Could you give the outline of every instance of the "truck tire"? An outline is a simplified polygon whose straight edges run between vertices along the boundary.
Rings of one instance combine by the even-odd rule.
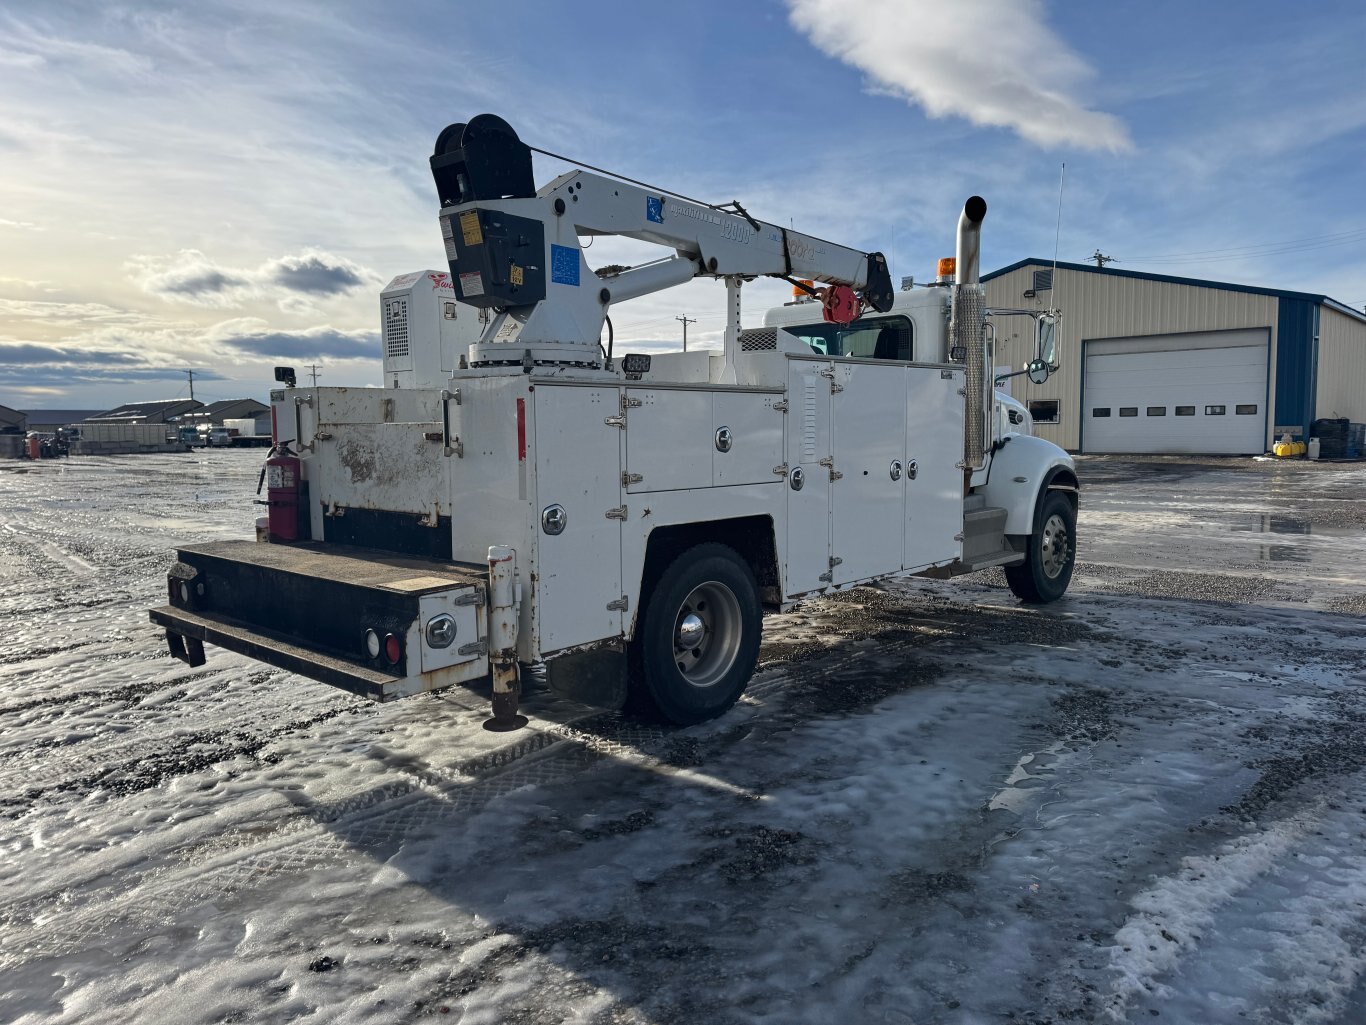
[[[719,716],[735,704],[753,674],[760,643],[762,613],[757,582],[748,564],[730,546],[705,542],[683,551],[658,575],[645,600],[642,623],[631,646],[632,702],[643,713],[680,725],[693,725]]]
[[[1045,491],[1040,498],[1035,518],[1035,529],[1026,542],[1026,557],[1023,563],[1003,568],[1012,592],[1025,603],[1044,604],[1057,600],[1065,593],[1072,577],[1075,563],[1075,514],[1072,504],[1064,494],[1058,491]]]

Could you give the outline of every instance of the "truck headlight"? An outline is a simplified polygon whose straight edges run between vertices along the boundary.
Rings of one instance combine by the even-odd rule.
[[[455,619],[450,614],[441,614],[434,617],[427,622],[425,629],[425,635],[428,645],[433,648],[445,648],[450,646],[456,638],[457,626]]]

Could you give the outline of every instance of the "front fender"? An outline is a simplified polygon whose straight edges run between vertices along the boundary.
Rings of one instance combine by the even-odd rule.
[[[1030,435],[1012,435],[992,456],[986,485],[978,491],[985,496],[987,506],[1005,508],[1008,513],[1004,531],[1008,535],[1028,535],[1034,530],[1034,513],[1040,492],[1062,474],[1069,475],[1069,485],[1076,481],[1075,465],[1071,457],[1062,449],[1051,442]]]

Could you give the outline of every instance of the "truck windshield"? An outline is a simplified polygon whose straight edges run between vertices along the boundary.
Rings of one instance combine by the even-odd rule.
[[[783,328],[810,346],[814,352],[822,355],[910,361],[914,359],[913,324],[906,316],[885,317],[863,318],[849,325],[818,323]]]

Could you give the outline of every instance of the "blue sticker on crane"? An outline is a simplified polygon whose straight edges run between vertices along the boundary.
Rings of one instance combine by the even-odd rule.
[[[578,249],[559,245],[551,244],[551,281],[555,283],[576,286],[580,286],[580,255]]]
[[[653,197],[647,196],[646,201],[646,214],[648,220],[657,223],[663,223],[664,218],[663,211],[663,201],[662,197]]]

